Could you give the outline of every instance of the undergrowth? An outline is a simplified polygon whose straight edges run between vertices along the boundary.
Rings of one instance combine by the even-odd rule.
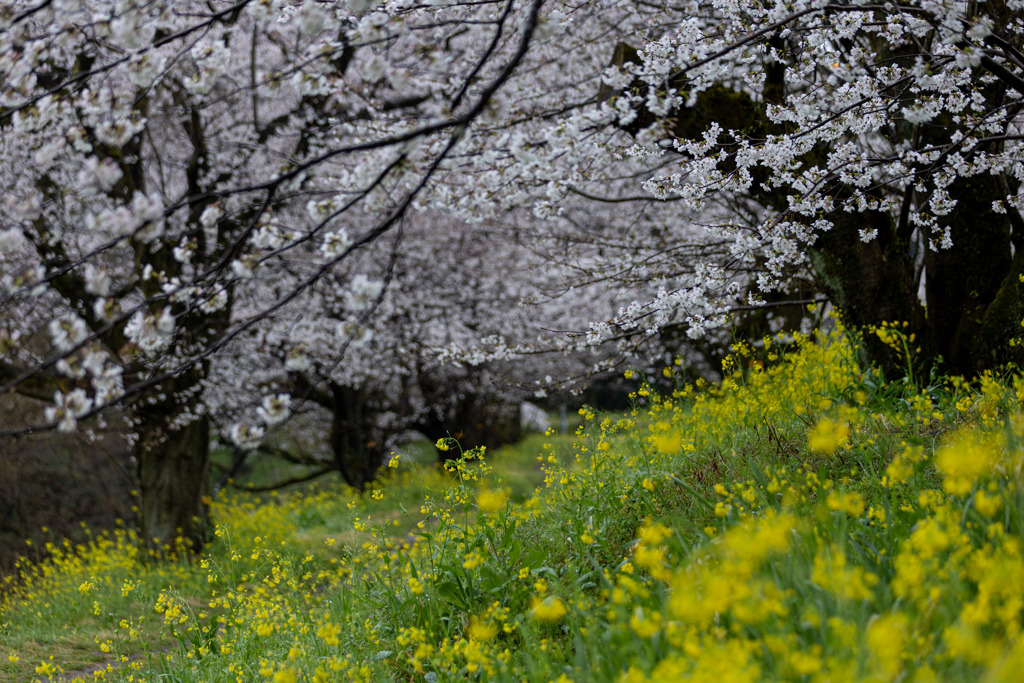
[[[888,383],[858,365],[848,337],[839,329],[815,338],[736,345],[719,385],[683,386],[661,396],[640,381],[631,413],[613,418],[582,407],[583,424],[569,441],[548,434],[526,464],[502,476],[502,457],[438,442],[459,456],[444,473],[395,458],[380,486],[361,499],[340,487],[252,500],[241,493],[215,502],[216,540],[202,557],[155,563],[141,554],[131,532],[119,532],[79,547],[53,548],[50,561],[23,565],[20,582],[6,597],[0,619],[0,673],[12,680],[203,681],[480,680],[577,681],[762,681],[1012,680],[1024,667],[1024,552],[1021,490],[1024,378],[989,374],[974,382],[937,377]],[[543,481],[524,501],[522,486],[536,470]]]

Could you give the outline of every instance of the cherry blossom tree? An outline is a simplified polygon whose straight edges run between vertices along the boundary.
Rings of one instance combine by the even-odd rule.
[[[887,321],[906,321],[908,336],[926,358],[943,358],[946,369],[967,373],[1022,358],[1017,338],[1024,313],[1021,202],[1021,99],[1024,94],[1021,3],[911,0],[887,3],[801,1],[789,3],[684,3],[689,16],[647,42],[619,45],[605,79],[610,91],[603,112],[616,116],[615,126],[636,136],[637,152],[659,159],[665,165],[643,181],[650,195],[706,212],[712,200],[748,201],[758,207],[751,222],[739,210],[725,214],[713,231],[728,243],[729,258],[707,266],[725,266],[711,277],[723,276],[756,302],[761,297],[744,286],[752,277],[763,293],[781,286],[804,270],[852,324],[866,328]],[[646,304],[652,313],[690,305],[687,299],[707,281],[707,271],[693,284],[685,282]],[[870,358],[889,367],[898,366],[883,340],[867,333],[864,344]],[[688,315],[689,323],[701,332],[707,317]],[[738,264],[754,265],[755,273],[739,275]],[[622,322],[632,324],[637,314],[625,310]],[[730,308],[727,299],[716,300],[720,311]]]
[[[460,225],[453,231],[450,216],[424,210],[404,219],[394,238],[376,243],[321,278],[299,298],[253,326],[220,355],[205,383],[204,401],[218,421],[224,442],[236,445],[236,465],[241,465],[245,451],[257,451],[314,467],[304,478],[336,473],[358,490],[370,482],[398,440],[415,432],[433,441],[452,436],[465,448],[499,445],[517,439],[520,429],[519,405],[558,380],[558,385],[605,368],[609,353],[565,349],[563,335],[550,327],[577,329],[615,312],[613,303],[590,297],[547,297],[547,289],[561,280],[549,263],[503,236],[499,227],[487,224]],[[317,449],[300,453],[260,441],[293,411],[318,414],[328,421]],[[307,259],[278,264],[277,285],[288,292],[293,286],[292,278],[303,279]],[[263,304],[235,299],[235,311]],[[361,295],[345,290],[344,283],[366,287]],[[437,452],[441,459],[458,454],[455,449]]]
[[[451,208],[468,218],[525,205],[549,226],[530,221],[527,230],[543,233],[541,240],[567,234],[568,256],[551,249],[551,256],[589,283],[613,280],[635,288],[639,296],[614,319],[593,324],[591,340],[648,334],[683,325],[696,340],[727,324],[738,309],[827,296],[852,325],[868,330],[887,321],[902,321],[922,357],[964,374],[1021,357],[1017,336],[1024,309],[1020,288],[1019,141],[1022,54],[1020,3],[911,0],[889,3],[812,0],[784,3],[690,2],[670,4],[588,4],[563,9],[559,46],[542,54],[560,70],[534,72],[555,80],[558,73],[572,73],[546,96],[516,97],[531,86],[520,78],[508,85],[507,115],[478,138],[475,153],[462,155],[459,173],[484,175],[501,193],[483,193],[455,182],[438,187]],[[885,342],[868,331],[863,341],[868,358],[891,370],[902,368]]]
[[[113,406],[126,413],[135,437],[144,539],[167,543],[180,530],[194,548],[205,539],[210,417],[200,395],[213,359],[247,330],[305,293],[336,265],[396,228],[421,190],[521,61],[537,28],[540,3],[348,3],[242,1],[233,3],[15,2],[0,8],[0,112],[7,197],[0,213],[0,242],[4,261],[2,390],[30,391],[53,400],[40,426],[67,430]],[[276,259],[313,243],[320,259],[286,292],[260,277]],[[344,289],[352,297],[372,298],[378,283],[356,276]],[[260,310],[238,309],[235,301],[270,301]],[[266,287],[278,295],[271,299],[246,294]],[[359,225],[342,225],[357,212]]]
[[[81,420],[118,416],[134,435],[145,539],[168,541],[180,528],[195,548],[204,540],[211,419],[232,415],[231,440],[249,446],[301,401],[369,406],[413,421],[446,405],[422,381],[447,373],[471,388],[474,369],[554,348],[565,352],[614,340],[620,355],[656,346],[682,329],[695,341],[721,332],[738,310],[825,295],[857,326],[904,320],[924,354],[965,373],[1018,357],[1022,299],[1020,101],[1024,89],[1020,2],[950,0],[636,3],[631,0],[473,0],[130,2],[42,0],[0,6],[0,177],[8,191],[0,208],[0,391],[19,391],[51,402],[37,427],[73,430]],[[482,234],[545,266],[528,292],[492,275],[471,236]],[[545,300],[552,328],[577,332],[535,340],[507,310],[515,299]],[[450,280],[431,275],[426,238],[455,246]],[[867,334],[867,354],[892,367],[885,343]],[[340,432],[346,439],[371,428],[353,417]],[[365,393],[353,401],[317,393],[335,389]],[[408,399],[399,411],[367,393]],[[25,431],[0,428],[0,439]]]

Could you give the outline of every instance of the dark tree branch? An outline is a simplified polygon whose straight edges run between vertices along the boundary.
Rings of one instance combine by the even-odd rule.
[[[275,491],[291,485],[308,482],[323,476],[338,471],[333,467],[327,467],[304,475],[298,476],[268,485],[254,486],[241,486],[234,483],[229,483],[233,488],[244,491],[256,493],[262,492]]]

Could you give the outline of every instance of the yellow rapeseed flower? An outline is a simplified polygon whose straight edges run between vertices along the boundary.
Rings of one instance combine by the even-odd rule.
[[[819,421],[811,431],[808,438],[808,449],[814,453],[828,454],[845,445],[849,437],[849,426],[844,423],[837,423],[830,419],[826,418]]]
[[[483,489],[478,493],[477,500],[477,506],[482,513],[489,514],[493,514],[503,509],[508,499],[508,495],[504,491]]]
[[[637,546],[634,552],[634,561],[636,565],[649,571],[659,568],[665,560],[666,553],[664,549],[660,547],[652,548],[642,544]]]
[[[297,683],[298,679],[298,676],[294,669],[286,668],[275,673],[273,679],[274,683]]]
[[[908,638],[906,617],[902,615],[883,615],[872,620],[868,625],[866,635],[866,641],[879,667],[887,679],[895,679],[903,669],[903,660],[907,655]]]
[[[671,431],[659,432],[651,437],[651,443],[658,452],[664,455],[671,455],[680,451],[682,435],[677,429]]]
[[[949,493],[956,496],[968,495],[978,480],[991,474],[999,457],[999,446],[996,436],[986,435],[973,431],[959,433],[946,445],[937,450],[935,457],[935,464],[943,475],[943,488]]]
[[[878,583],[878,576],[857,565],[848,565],[845,553],[837,548],[829,548],[818,552],[814,557],[811,579],[816,585],[843,600],[852,601],[870,600],[874,596],[873,589]]]
[[[474,550],[466,555],[462,564],[462,566],[468,570],[474,569],[483,563],[484,559],[480,553]]]
[[[549,596],[543,599],[535,596],[532,601],[530,614],[536,620],[543,623],[555,623],[561,620],[567,613],[567,608],[562,600],[555,596]]]
[[[340,641],[338,637],[341,632],[341,627],[338,625],[329,623],[325,623],[317,630],[316,635],[324,641],[328,646],[338,646]]]
[[[41,663],[35,667],[35,674],[44,675],[50,677],[58,673],[58,668],[50,662],[45,661],[41,661]]]
[[[827,507],[833,511],[840,511],[852,517],[858,517],[863,514],[865,507],[865,502],[863,496],[856,492],[844,492],[830,491],[827,500]]]
[[[638,534],[642,543],[651,545],[659,543],[663,540],[671,535],[671,530],[665,526],[659,523],[653,524],[648,517],[641,527]]]
[[[992,494],[988,493],[984,490],[979,490],[975,497],[974,504],[979,513],[987,517],[993,517],[999,512],[1002,506],[1002,499],[998,493]]]
[[[490,641],[497,635],[498,629],[498,625],[490,621],[485,621],[475,616],[471,618],[468,631],[471,639],[482,642]]]

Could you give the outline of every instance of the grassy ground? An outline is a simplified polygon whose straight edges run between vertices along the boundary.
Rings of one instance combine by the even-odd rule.
[[[398,457],[379,488],[359,499],[341,487],[326,486],[254,499],[235,493],[214,503],[217,538],[203,557],[156,563],[140,556],[130,533],[114,535],[25,570],[25,583],[4,603],[0,626],[0,676],[6,680],[65,679],[192,681],[495,680],[565,681],[954,680],[1010,680],[1024,668],[1024,503],[1021,496],[1024,379],[989,376],[970,384],[954,378],[910,378],[888,385],[857,365],[850,342],[838,331],[818,341],[738,347],[721,386],[679,387],[671,396],[658,396],[637,379],[633,413],[607,417],[585,408],[575,436],[545,435],[493,455],[467,452],[447,473]]]
[[[158,661],[181,644],[172,625],[154,608],[164,591],[173,591],[176,600],[194,610],[210,604],[217,592],[204,570],[226,562],[234,566],[230,577],[249,582],[259,574],[240,571],[242,561],[253,570],[262,562],[254,546],[275,554],[280,547],[288,554],[312,554],[321,568],[334,566],[383,534],[389,544],[409,543],[418,522],[430,516],[419,509],[427,496],[445,490],[458,477],[438,471],[436,446],[424,441],[405,444],[394,453],[400,457],[377,487],[362,498],[329,476],[318,482],[290,487],[279,493],[255,495],[244,493],[246,483],[261,485],[304,474],[303,468],[269,457],[257,459],[238,482],[243,491],[225,490],[214,504],[217,519],[269,518],[277,548],[269,551],[266,537],[251,533],[262,521],[242,530],[229,523],[220,526],[220,532],[239,531],[245,535],[247,559],[237,553],[237,542],[217,539],[205,557],[152,563],[139,556],[134,535],[125,529],[76,546],[47,544],[46,552],[54,557],[44,564],[23,564],[21,575],[26,584],[4,603],[0,624],[0,681],[100,679],[118,680],[126,670],[164,666]],[[530,434],[521,442],[501,448],[488,459],[488,467],[501,477],[510,500],[522,501],[532,495],[545,476],[539,456],[542,451],[569,458],[575,436]],[[230,451],[213,453],[226,465],[230,462]],[[372,519],[375,526],[357,531]]]

